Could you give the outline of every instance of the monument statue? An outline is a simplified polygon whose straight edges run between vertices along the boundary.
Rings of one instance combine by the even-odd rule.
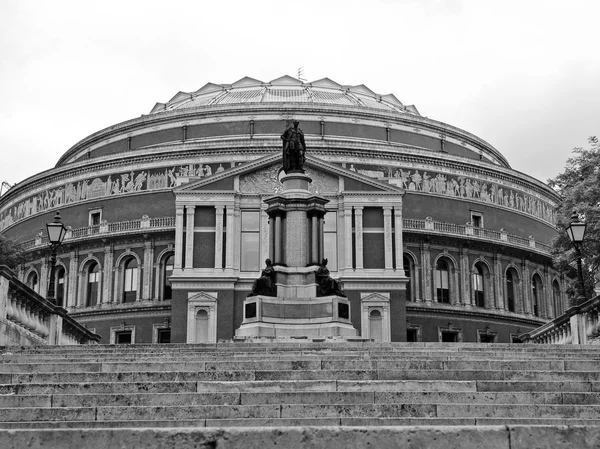
[[[346,297],[346,296],[343,290],[342,284],[338,281],[330,277],[330,273],[327,267],[328,259],[323,259],[319,268],[316,273],[316,279],[318,286],[318,290],[317,292],[318,296],[327,296],[332,295]]]
[[[276,296],[275,273],[272,263],[270,259],[265,259],[266,267],[262,271],[260,277],[254,281],[251,293],[248,296],[248,297],[260,295],[265,296]]]
[[[304,173],[303,166],[305,159],[305,152],[306,148],[303,131],[298,126],[300,121],[294,120],[293,123],[293,127],[288,127],[281,136],[283,143],[283,169],[285,173],[294,172]]]

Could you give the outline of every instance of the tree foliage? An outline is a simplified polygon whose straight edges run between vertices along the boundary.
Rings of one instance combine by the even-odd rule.
[[[16,268],[20,263],[24,262],[24,254],[19,245],[5,236],[0,234],[0,265],[6,265],[12,269]]]
[[[574,211],[578,214],[581,220],[586,222],[587,226],[582,247],[583,268],[586,287],[586,295],[589,299],[593,295],[594,277],[599,272],[600,264],[600,141],[596,136],[588,138],[589,148],[578,147],[573,149],[573,155],[567,160],[565,171],[553,179],[548,180],[548,184],[562,196],[562,201],[558,209],[558,220],[559,234],[554,243],[554,261],[558,269],[567,270],[574,268],[577,258],[577,254],[572,244],[564,231],[569,224]]]

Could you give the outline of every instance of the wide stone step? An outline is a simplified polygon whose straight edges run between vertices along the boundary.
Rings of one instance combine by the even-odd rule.
[[[529,449],[533,447],[558,447],[570,449],[579,449],[585,447],[597,447],[600,443],[600,431],[599,427],[523,426],[436,426],[417,428],[409,426],[403,427],[265,427],[259,428],[234,428],[136,429],[55,429],[32,431],[0,432],[0,447],[7,448],[28,447],[34,449],[47,449],[49,441],[60,441],[65,443],[63,447],[77,447],[81,449],[96,449],[101,441],[103,447],[143,447],[148,448],[171,447],[205,447],[263,449],[267,447],[283,447],[289,449],[305,448],[309,445],[317,445],[331,449],[367,447],[400,447],[410,449],[453,449],[464,448],[467,440],[470,446],[482,449]]]
[[[402,417],[423,418],[526,418],[581,419],[596,420],[600,418],[600,405],[546,404],[542,405],[520,404],[469,404],[383,403],[381,404],[283,404],[261,405],[195,405],[153,406],[108,406],[86,407],[34,407],[0,408],[0,421],[9,422],[32,421],[66,421],[167,420],[271,418],[392,418]]]
[[[600,382],[600,371],[534,371],[494,370],[429,370],[425,369],[403,370],[384,369],[344,370],[299,370],[250,370],[236,371],[232,370],[164,371],[104,372],[88,372],[26,373],[0,374],[0,384],[52,383],[135,382],[214,381],[254,381],[307,380],[431,380],[496,381],[567,382]]]
[[[384,392],[356,391],[354,392],[302,392],[236,393],[232,392],[204,393],[129,393],[107,394],[56,394],[10,395],[0,396],[0,408],[29,407],[72,407],[133,406],[224,405],[316,404],[442,404],[465,403],[471,404],[556,405],[564,404],[579,405],[600,405],[600,393],[526,392],[454,392],[390,391]]]

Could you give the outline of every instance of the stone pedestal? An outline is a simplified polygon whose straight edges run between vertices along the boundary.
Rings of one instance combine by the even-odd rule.
[[[265,199],[271,231],[269,255],[274,266],[277,291],[277,297],[257,296],[248,297],[244,302],[244,321],[236,333],[236,337],[354,337],[358,334],[350,322],[350,303],[346,298],[335,296],[317,297],[316,273],[323,258],[323,226],[328,200],[313,194],[309,190],[311,178],[303,173],[296,172],[287,174],[281,179],[284,189],[282,193]]]
[[[261,296],[248,297],[244,302],[244,319],[242,324],[236,332],[236,337],[312,337],[353,337],[358,334],[350,322],[350,302],[345,298],[334,296],[302,299],[291,299]]]

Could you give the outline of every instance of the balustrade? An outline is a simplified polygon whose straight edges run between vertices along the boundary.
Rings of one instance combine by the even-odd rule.
[[[6,266],[0,266],[0,346],[11,346],[15,345],[24,346],[55,344],[87,344],[99,341],[100,336],[92,333],[66,314],[65,310],[51,303],[18,280],[14,274]]]

